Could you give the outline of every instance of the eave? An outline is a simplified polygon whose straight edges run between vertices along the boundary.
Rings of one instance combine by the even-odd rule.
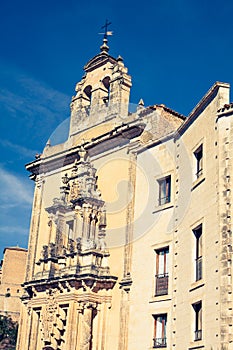
[[[145,125],[142,121],[133,121],[126,124],[121,125],[116,127],[110,131],[82,144],[60,152],[56,154],[43,158],[43,157],[27,164],[25,165],[27,171],[31,172],[30,178],[33,179],[40,173],[44,173],[61,168],[73,163],[76,160],[80,159],[78,153],[82,146],[88,151],[91,156],[99,154],[107,150],[112,148],[114,143],[115,147],[119,146],[123,146],[129,143],[131,139],[132,139],[138,136],[143,132]]]

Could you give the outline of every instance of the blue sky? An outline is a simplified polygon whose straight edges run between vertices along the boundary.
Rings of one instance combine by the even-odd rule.
[[[0,148],[1,152],[0,169],[1,206],[0,254],[6,246],[17,245],[27,247],[29,225],[33,190],[33,183],[29,180],[24,164],[34,159],[35,154],[42,151],[47,140],[57,127],[69,117],[69,104],[75,85],[83,75],[82,68],[88,60],[98,53],[101,43],[100,28],[107,18],[111,21],[114,34],[109,41],[111,55],[115,56],[122,55],[132,77],[133,84],[130,102],[137,103],[142,97],[146,105],[162,103],[187,116],[196,104],[215,81],[223,81],[233,84],[232,46],[233,26],[232,22],[233,2],[229,0],[221,1],[180,0],[134,1],[104,1],[42,0],[38,2],[26,0],[13,0],[9,2],[2,1],[0,8],[0,95],[1,131]]]

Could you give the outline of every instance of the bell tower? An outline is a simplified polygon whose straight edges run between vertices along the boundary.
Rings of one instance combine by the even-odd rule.
[[[129,216],[126,209],[128,196],[124,196],[123,210],[112,216],[111,207],[111,199],[108,195],[108,188],[115,188],[119,179],[108,170],[113,155],[122,159],[123,172],[122,179],[131,175],[128,146],[132,140],[143,132],[144,124],[128,113],[131,79],[121,57],[115,58],[109,55],[108,36],[106,31],[99,52],[84,67],[85,74],[76,87],[76,94],[72,98],[69,137],[64,143],[56,145],[47,144],[42,154],[26,166],[35,185],[34,198],[29,239],[26,272],[17,350],[99,350],[109,348],[110,339],[117,347],[119,329],[112,326],[115,313],[120,317],[121,285],[116,283],[123,274],[123,263],[121,263],[125,250],[121,244],[115,248],[109,242],[119,237],[125,237],[125,225]],[[117,227],[117,234],[113,235],[111,230],[116,220],[124,226]],[[108,333],[111,328],[111,337]]]
[[[92,126],[94,126],[114,118],[118,119],[127,117],[128,113],[128,108],[131,84],[131,78],[128,74],[128,70],[124,65],[122,57],[115,58],[109,55],[108,51],[109,51],[107,35],[104,35],[103,43],[100,49],[100,53],[90,60],[84,67],[85,74],[81,80],[76,86],[76,95],[72,97],[71,106],[70,136],[74,135]]]

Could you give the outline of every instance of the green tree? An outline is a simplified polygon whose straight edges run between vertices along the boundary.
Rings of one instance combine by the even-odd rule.
[[[5,350],[15,350],[17,337],[18,326],[17,322],[13,322],[11,318],[7,316],[0,315],[0,350],[4,349]]]

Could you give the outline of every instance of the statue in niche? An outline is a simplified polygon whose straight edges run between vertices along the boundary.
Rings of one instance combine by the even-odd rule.
[[[68,250],[70,254],[73,254],[75,251],[74,241],[73,240],[69,238],[68,241]]]
[[[56,253],[56,248],[55,243],[49,243],[49,256],[51,257],[55,257]]]
[[[73,181],[71,186],[70,193],[70,199],[73,200],[71,199],[75,199],[79,196],[80,190],[79,192],[80,188],[80,187],[78,183],[74,181]]]
[[[76,239],[77,245],[76,245],[78,252],[81,252],[82,248],[82,239],[83,238],[79,237]]]
[[[41,253],[43,261],[44,260],[48,259],[48,246],[47,245],[43,245],[42,252]]]
[[[62,255],[66,255],[67,253],[67,249],[64,245],[62,248]]]
[[[85,250],[94,249],[96,249],[96,242],[92,239],[86,239],[83,245],[85,246]]]

